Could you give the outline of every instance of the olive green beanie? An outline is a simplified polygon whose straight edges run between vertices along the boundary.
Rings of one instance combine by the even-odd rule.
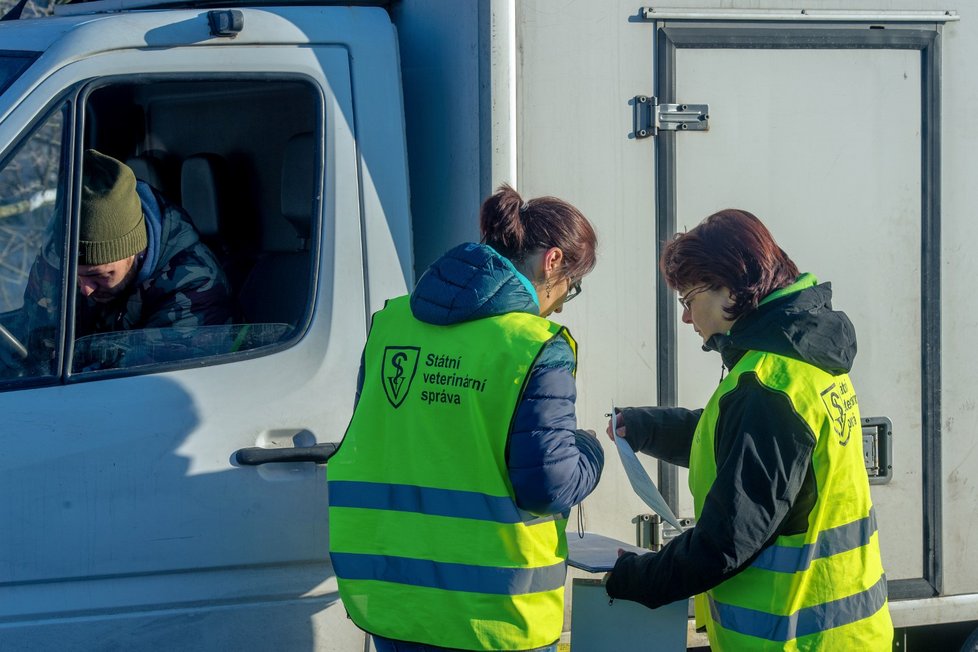
[[[117,160],[89,148],[84,154],[81,196],[81,207],[78,263],[85,265],[101,265],[126,259],[147,248],[147,233],[139,197],[136,191],[136,181],[132,169]]]

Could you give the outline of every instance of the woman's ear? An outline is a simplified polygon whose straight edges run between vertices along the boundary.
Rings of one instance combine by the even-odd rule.
[[[562,250],[558,247],[552,247],[546,251],[543,257],[543,267],[544,277],[548,278],[562,268],[564,256]]]

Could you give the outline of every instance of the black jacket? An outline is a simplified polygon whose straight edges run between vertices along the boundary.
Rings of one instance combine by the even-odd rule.
[[[607,581],[609,596],[637,601],[653,608],[709,590],[747,567],[766,546],[779,536],[804,532],[818,494],[810,458],[816,441],[807,423],[797,415],[786,397],[761,385],[751,373],[742,375],[736,388],[721,398],[715,440],[717,477],[706,497],[697,525],[674,539],[658,553],[622,555]],[[730,370],[748,350],[771,352],[806,362],[835,375],[849,372],[857,349],[854,329],[846,314],[831,309],[831,284],[814,285],[814,277],[805,275],[800,280],[811,279],[808,287],[763,305],[738,319],[728,334],[711,336],[704,348],[720,352],[725,366]],[[687,468],[693,433],[702,410],[649,407],[622,409],[628,444],[634,449]]]

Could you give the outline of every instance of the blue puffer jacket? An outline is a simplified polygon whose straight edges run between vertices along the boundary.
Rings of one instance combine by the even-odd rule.
[[[576,392],[573,354],[566,340],[559,335],[546,344],[530,372],[524,392],[516,411],[508,441],[508,467],[518,506],[536,514],[566,513],[593,491],[599,480],[604,460],[603,452],[597,439],[577,429],[575,409]],[[411,297],[412,312],[417,319],[431,324],[448,325],[513,312],[540,313],[536,293],[528,279],[517,271],[511,262],[485,244],[463,244],[444,254],[422,275]]]

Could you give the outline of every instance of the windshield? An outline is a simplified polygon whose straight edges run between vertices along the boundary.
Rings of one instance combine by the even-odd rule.
[[[9,86],[30,64],[38,55],[38,53],[28,52],[20,52],[0,51],[0,93],[6,90]]]

